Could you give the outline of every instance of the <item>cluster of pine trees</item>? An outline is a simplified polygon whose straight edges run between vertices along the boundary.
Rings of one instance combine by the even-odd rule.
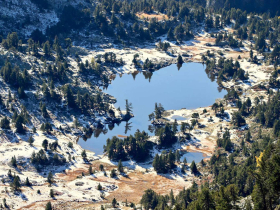
[[[124,139],[117,138],[116,136],[112,137],[111,139],[107,139],[106,145],[104,146],[104,150],[108,155],[109,159],[116,160],[127,160],[129,156],[136,160],[137,161],[143,161],[150,157],[150,151],[153,147],[153,143],[149,141],[147,141],[149,135],[145,132],[140,132],[138,129],[134,135],[134,136],[130,135],[130,136]]]
[[[217,75],[217,82],[226,81],[231,79],[238,80],[247,80],[248,78],[248,73],[244,73],[246,72],[240,67],[240,64],[237,59],[234,64],[232,59],[224,59],[222,56],[218,61],[217,65],[216,62],[216,60],[214,59],[209,60],[208,58],[206,61],[206,71],[209,77],[212,77],[212,75]]]
[[[154,157],[153,164],[154,170],[158,173],[166,173],[177,166],[175,164],[176,161],[180,161],[180,155],[178,152],[174,153],[170,150],[169,153],[163,152],[160,155],[156,154],[155,159]]]

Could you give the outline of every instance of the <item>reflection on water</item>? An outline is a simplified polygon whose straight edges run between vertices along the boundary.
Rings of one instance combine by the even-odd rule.
[[[218,86],[216,82],[210,80],[205,72],[205,69],[203,65],[198,63],[189,63],[183,64],[180,69],[175,65],[173,65],[166,67],[154,72],[147,71],[139,72],[135,72],[130,75],[129,74],[117,75],[105,91],[107,93],[115,97],[117,100],[115,107],[125,108],[125,100],[128,99],[128,101],[132,103],[134,118],[130,119],[129,122],[123,122],[114,125],[110,124],[106,125],[103,129],[95,129],[91,137],[86,141],[79,141],[79,144],[84,148],[96,152],[98,155],[103,153],[103,146],[108,138],[119,135],[123,136],[127,136],[135,133],[138,128],[141,131],[145,130],[149,135],[153,134],[155,129],[149,120],[148,115],[154,111],[155,103],[161,103],[166,110],[178,110],[184,107],[185,108],[190,109],[212,105],[217,98],[221,98],[226,94],[226,90],[218,90]]]

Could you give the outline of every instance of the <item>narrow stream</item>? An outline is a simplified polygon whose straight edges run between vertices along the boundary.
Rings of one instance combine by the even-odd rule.
[[[108,138],[119,135],[127,136],[131,134],[133,135],[138,128],[141,131],[146,130],[150,135],[154,135],[148,130],[150,123],[148,120],[148,115],[154,111],[155,103],[161,103],[166,110],[175,110],[183,108],[190,109],[209,106],[213,104],[217,98],[221,98],[226,94],[225,90],[218,90],[218,86],[216,82],[210,80],[205,72],[205,66],[199,63],[185,63],[179,70],[175,64],[161,69],[152,73],[148,72],[141,72],[130,74],[117,75],[105,92],[115,97],[118,100],[114,107],[120,107],[122,110],[125,109],[125,100],[127,99],[132,104],[134,117],[128,122],[122,122],[121,124],[110,127],[107,125],[106,133],[103,132],[95,133],[86,141],[80,140],[79,144],[84,148],[92,151],[99,155],[103,154],[103,146]],[[178,120],[185,120],[180,116],[174,116]],[[199,158],[194,158],[196,162]]]

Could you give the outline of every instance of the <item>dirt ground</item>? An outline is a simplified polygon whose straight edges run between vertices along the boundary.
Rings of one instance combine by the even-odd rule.
[[[135,14],[140,18],[142,19],[147,18],[150,20],[150,19],[155,18],[160,21],[164,19],[168,20],[169,19],[167,15],[159,14],[152,14],[140,13]]]

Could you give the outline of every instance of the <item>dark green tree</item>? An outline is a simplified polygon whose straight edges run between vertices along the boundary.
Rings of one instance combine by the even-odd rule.
[[[47,178],[47,182],[50,184],[54,183],[53,182],[53,175],[50,171]]]
[[[194,161],[193,160],[190,166],[191,171],[193,174],[197,174],[198,172],[198,170]]]
[[[52,207],[51,202],[48,202],[46,205],[45,210],[52,210]]]
[[[123,173],[124,169],[123,171],[123,165],[121,160],[120,159],[118,163],[118,167],[117,167],[119,172],[122,173]]]

